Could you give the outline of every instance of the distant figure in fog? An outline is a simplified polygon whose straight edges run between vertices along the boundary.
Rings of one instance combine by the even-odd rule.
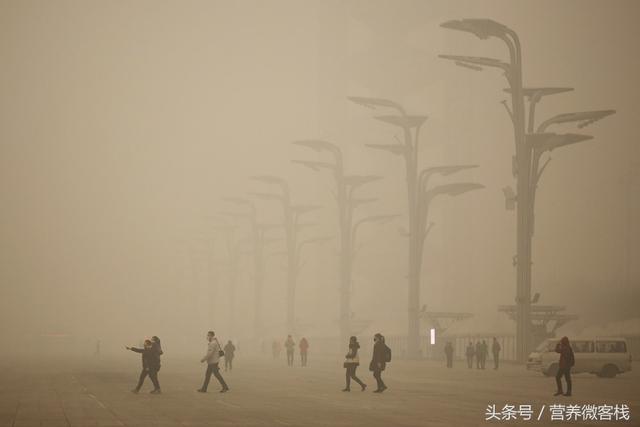
[[[475,347],[475,351],[476,365],[476,369],[481,369],[482,348],[482,346],[481,341],[477,341]]]
[[[360,346],[355,336],[351,336],[348,347],[349,347],[348,352],[345,357],[344,367],[346,368],[346,387],[341,391],[346,392],[350,392],[350,383],[351,379],[352,379],[361,386],[361,391],[364,391],[366,389],[366,385],[356,376],[356,371],[359,364],[359,360],[358,351]]]
[[[100,340],[98,340],[96,341],[95,356],[98,357],[100,356],[100,348],[101,344]]]
[[[229,340],[225,346],[224,348],[225,366],[225,371],[230,370],[232,370],[232,365],[235,354],[236,348],[233,344],[231,340]]]
[[[158,380],[157,374],[160,368],[160,359],[157,348],[154,348],[152,341],[148,339],[144,341],[144,348],[124,347],[128,350],[142,354],[142,370],[140,374],[137,386],[131,391],[137,394],[140,390],[147,376],[149,376],[155,388],[150,392],[153,394],[160,394],[161,392],[160,386]]]
[[[493,357],[494,363],[494,368],[496,371],[499,367],[499,354],[501,350],[501,347],[496,337],[493,337],[492,350]]]
[[[224,393],[230,390],[220,373],[219,364],[220,357],[224,356],[224,353],[213,331],[209,331],[207,335],[208,346],[206,355],[201,359],[201,363],[207,362],[207,368],[203,385],[200,389],[196,391],[203,393],[207,392],[208,387],[211,376],[213,374],[222,386],[220,393]]]
[[[279,357],[281,350],[280,342],[279,342],[276,340],[274,340],[272,344],[272,354],[274,359],[280,358]]]
[[[285,348],[286,348],[287,358],[287,362],[288,366],[292,367],[294,363],[294,353],[295,343],[291,335],[288,335],[288,336],[284,344]]]
[[[386,367],[386,363],[391,361],[391,349],[386,345],[384,337],[379,333],[374,334],[374,345],[372,359],[369,368],[377,382],[377,390],[373,391],[376,393],[381,393],[388,388],[383,381],[381,376]]]
[[[452,368],[453,364],[453,359],[454,349],[450,341],[448,341],[444,347],[444,351],[446,356],[447,364],[447,368]]]
[[[572,396],[572,383],[570,371],[575,363],[574,353],[570,345],[568,337],[564,336],[556,346],[555,351],[560,354],[559,363],[559,367],[556,376],[556,380],[557,390],[554,396],[562,395],[563,392],[561,379],[563,375],[567,384],[567,390],[564,396]]]
[[[473,343],[469,341],[468,347],[467,345],[465,354],[467,359],[468,368],[471,369],[473,366],[473,360],[475,352]]]
[[[305,367],[306,365],[307,367],[307,357],[309,346],[307,339],[303,337],[300,341],[299,344],[299,348],[301,360],[301,366]]]
[[[488,355],[488,345],[485,340],[482,340],[481,347],[481,353],[480,357],[481,359],[480,363],[481,365],[481,369],[485,369],[486,362]]]

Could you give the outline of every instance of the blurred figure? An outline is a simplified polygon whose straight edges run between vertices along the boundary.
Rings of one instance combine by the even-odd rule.
[[[481,358],[482,348],[481,341],[477,341],[475,346],[475,350],[474,352],[476,360],[476,369],[480,369],[481,367]]]
[[[563,375],[567,384],[567,391],[564,396],[572,396],[572,382],[570,373],[571,367],[573,367],[575,363],[574,353],[570,345],[568,337],[564,336],[556,346],[555,351],[560,354],[558,370],[556,374],[556,380],[557,390],[554,396],[563,395],[563,392],[561,379]]]
[[[211,376],[213,374],[222,386],[220,393],[224,393],[230,390],[220,373],[219,364],[219,360],[224,354],[220,345],[213,331],[209,331],[207,334],[208,347],[207,352],[201,360],[201,363],[207,362],[207,368],[203,385],[200,389],[196,391],[203,393],[207,392],[208,387]]]
[[[486,362],[488,355],[488,345],[485,340],[482,340],[481,347],[480,361],[481,369],[485,369]]]
[[[348,352],[345,357],[344,367],[346,368],[346,387],[341,391],[346,392],[350,392],[350,380],[352,379],[361,386],[361,391],[364,391],[366,389],[366,385],[356,376],[356,371],[359,364],[359,360],[358,351],[360,347],[355,336],[351,336],[349,343],[349,348]]]
[[[225,371],[230,370],[232,370],[232,364],[235,354],[236,348],[233,344],[231,340],[228,340],[228,341],[224,348],[225,366]]]
[[[377,390],[373,391],[376,393],[381,393],[388,388],[383,381],[381,376],[386,367],[386,363],[390,361],[391,352],[390,348],[386,345],[384,337],[379,333],[374,334],[374,345],[372,359],[369,367],[377,383]]]
[[[450,341],[448,341],[444,347],[444,351],[446,356],[447,364],[447,368],[452,368],[453,363],[453,359],[454,349]]]
[[[100,355],[100,348],[101,344],[100,340],[97,340],[96,342],[95,353],[94,353],[96,357],[99,357]]]
[[[288,335],[287,340],[286,340],[284,345],[286,349],[287,357],[287,362],[288,366],[292,367],[294,363],[294,353],[295,343],[291,335]]]
[[[276,340],[274,340],[272,344],[272,350],[273,358],[275,359],[279,358],[280,353],[281,351],[280,342],[279,342]]]
[[[142,370],[140,374],[137,386],[131,391],[137,394],[140,390],[148,374],[155,388],[150,392],[153,394],[160,394],[161,392],[157,376],[157,373],[160,368],[159,362],[160,360],[157,350],[153,345],[152,341],[148,339],[144,341],[144,348],[124,347],[128,350],[142,354]]]
[[[499,354],[501,350],[501,347],[496,337],[493,337],[492,350],[493,357],[494,363],[494,368],[496,371],[499,367]]]
[[[470,370],[473,366],[473,358],[475,353],[473,343],[470,341],[467,347],[465,352],[467,360],[468,367]]]
[[[307,339],[303,337],[300,341],[299,344],[299,348],[301,360],[301,366],[305,367],[307,364],[307,356],[309,345]]]

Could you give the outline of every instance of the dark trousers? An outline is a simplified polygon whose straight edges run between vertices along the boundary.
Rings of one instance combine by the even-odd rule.
[[[567,393],[571,394],[572,390],[572,382],[570,372],[571,367],[564,367],[558,369],[555,379],[556,379],[557,388],[558,392],[562,392],[562,384],[561,379],[563,375],[567,384]]]
[[[301,366],[306,366],[307,364],[307,352],[305,351],[300,353],[301,361]]]
[[[467,355],[467,360],[468,368],[470,368],[471,369],[473,365],[473,356],[471,355],[472,356]]]
[[[346,388],[350,390],[350,383],[351,379],[352,379],[362,387],[364,387],[365,386],[363,382],[356,376],[356,370],[358,365],[354,363],[350,364],[347,364],[346,371]]]
[[[487,358],[486,354],[482,354],[484,355],[480,356],[480,367],[481,369],[485,369],[486,359]]]
[[[211,376],[213,374],[219,382],[223,388],[223,389],[227,389],[228,387],[226,383],[220,373],[219,364],[215,363],[213,364],[208,364],[207,369],[205,375],[205,379],[202,388],[202,390],[206,391],[208,387]]]
[[[453,362],[453,357],[452,355],[448,355],[446,356],[447,362],[447,368],[452,368]]]
[[[499,354],[500,353],[497,352],[493,353],[494,367],[494,369],[498,369],[499,367]]]
[[[233,357],[225,357],[225,371],[230,370],[232,370],[232,365]]]
[[[158,370],[153,369],[153,370],[148,369],[144,367],[140,374],[138,383],[136,387],[136,389],[138,392],[141,388],[148,374],[153,384],[155,389],[160,389],[160,387],[158,379]]]
[[[294,352],[288,350],[287,353],[287,362],[288,366],[293,366],[294,362]]]
[[[373,371],[373,375],[376,380],[378,389],[379,390],[386,388],[386,386],[383,381],[381,376],[382,370],[376,369]]]

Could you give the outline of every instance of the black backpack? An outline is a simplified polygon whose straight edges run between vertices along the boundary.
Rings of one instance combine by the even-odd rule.
[[[392,352],[390,348],[385,343],[384,346],[384,361],[387,363],[391,362],[392,356]]]

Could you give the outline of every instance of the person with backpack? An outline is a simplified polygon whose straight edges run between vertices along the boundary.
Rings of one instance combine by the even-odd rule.
[[[224,356],[224,352],[221,347],[213,331],[209,331],[207,334],[208,348],[207,352],[201,360],[201,363],[207,362],[207,368],[203,385],[197,392],[206,393],[211,376],[213,374],[222,386],[220,393],[224,393],[230,390],[220,373],[219,362],[220,358]]]
[[[161,391],[157,375],[160,368],[160,357],[156,348],[151,340],[145,339],[143,348],[129,347],[124,347],[127,349],[137,353],[141,353],[142,357],[142,368],[137,385],[132,391],[133,393],[138,394],[147,376],[149,376],[155,388],[151,392],[151,394],[161,394]]]
[[[379,333],[374,334],[374,345],[372,359],[369,368],[377,382],[377,389],[373,393],[381,393],[388,388],[383,381],[381,376],[386,367],[386,363],[391,362],[391,349],[386,345],[384,337]]]
[[[361,386],[361,391],[365,391],[367,386],[356,376],[356,371],[359,364],[359,360],[358,351],[360,347],[356,336],[351,336],[349,343],[349,350],[345,357],[344,367],[346,368],[346,387],[341,391],[346,392],[350,392],[350,383],[351,379],[352,379]]]
[[[570,372],[575,363],[574,353],[570,345],[568,337],[564,336],[556,346],[555,351],[560,354],[559,363],[559,367],[555,378],[556,380],[557,390],[554,396],[563,395],[563,392],[561,379],[563,375],[567,384],[567,390],[564,396],[572,396],[572,382]]]

